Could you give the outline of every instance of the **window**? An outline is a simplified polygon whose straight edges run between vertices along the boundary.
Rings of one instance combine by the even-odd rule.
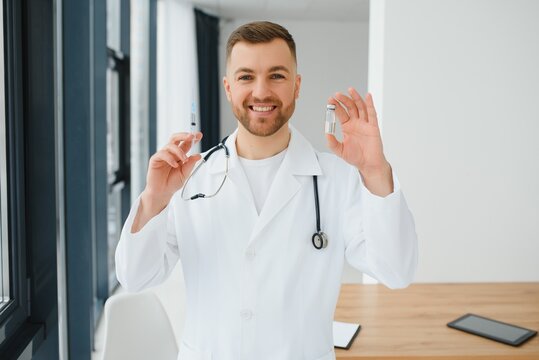
[[[0,96],[0,102],[1,106],[0,111],[0,312],[10,299],[9,285],[9,259],[8,238],[7,215],[7,171],[6,148],[6,120],[5,116],[4,63],[3,28],[3,6],[0,6]]]
[[[52,315],[56,310],[56,286],[55,258],[56,212],[54,184],[54,152],[51,148],[55,138],[49,134],[54,130],[54,111],[48,100],[53,99],[52,71],[43,71],[52,60],[52,42],[49,30],[52,24],[52,15],[47,16],[45,3],[28,5],[17,0],[2,0],[0,8],[0,257],[0,359],[19,358],[20,353],[35,354],[45,338],[45,328],[55,328],[57,321]]]
[[[120,122],[120,88],[119,84],[120,80],[120,75],[118,70],[121,68],[121,61],[114,50],[109,49],[109,66],[107,70],[107,165],[108,190],[107,203],[108,209],[107,213],[108,217],[108,260],[109,294],[113,291],[117,283],[115,272],[115,263],[114,256],[116,246],[119,240],[122,223],[121,210],[121,197],[125,184],[121,176],[121,145]]]
[[[130,198],[129,191],[129,123],[129,59],[122,46],[129,40],[122,37],[122,28],[129,19],[126,7],[120,0],[109,1],[107,3],[107,51],[108,55],[107,80],[107,170],[108,185],[107,206],[108,252],[108,290],[110,294],[118,284],[115,269],[115,250],[120,237],[120,233],[128,211]]]

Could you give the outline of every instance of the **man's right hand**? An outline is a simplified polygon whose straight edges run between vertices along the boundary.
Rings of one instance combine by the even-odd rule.
[[[189,133],[177,133],[172,136],[168,144],[153,155],[150,159],[148,169],[146,187],[141,195],[141,199],[137,214],[133,222],[131,230],[132,233],[138,232],[148,221],[163,210],[168,204],[174,193],[183,187],[186,180],[190,174],[196,162],[201,159],[201,154],[195,154],[187,157],[187,153],[194,142],[198,142],[202,137],[202,133],[198,132],[193,135]]]

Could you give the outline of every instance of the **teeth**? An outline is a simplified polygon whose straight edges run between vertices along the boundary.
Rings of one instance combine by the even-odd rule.
[[[260,107],[254,106],[252,107],[254,111],[260,112],[264,112],[271,111],[273,108],[273,106]]]

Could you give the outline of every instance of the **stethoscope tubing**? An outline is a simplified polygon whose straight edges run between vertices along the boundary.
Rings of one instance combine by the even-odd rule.
[[[188,177],[185,182],[183,186],[181,194],[181,198],[185,200],[195,200],[199,198],[211,198],[217,195],[223,186],[227,178],[229,169],[228,165],[228,161],[230,156],[229,151],[225,144],[224,144],[228,136],[227,136],[216,146],[210,149],[206,155],[202,159],[202,160],[195,168]],[[191,179],[198,171],[203,164],[206,163],[212,154],[222,148],[225,152],[225,173],[221,182],[217,190],[213,194],[207,195],[202,193],[198,193],[188,198],[184,197],[185,190],[187,187],[187,185]]]
[[[228,162],[230,155],[229,151],[225,143],[227,136],[216,146],[210,149],[207,154],[203,157],[201,162],[199,163],[188,177],[182,189],[181,196],[182,199],[187,201],[202,198],[210,198],[216,196],[223,186],[228,175]],[[184,194],[188,184],[191,179],[199,170],[202,165],[210,158],[212,154],[221,149],[225,150],[225,160],[226,158],[225,173],[223,179],[215,193],[208,195],[202,193],[198,193],[190,197],[185,197]],[[313,234],[312,241],[313,246],[318,250],[325,249],[328,245],[328,238],[326,234],[321,231],[320,218],[319,191],[318,193],[318,176],[313,174],[313,182],[315,206],[316,218],[316,233]]]

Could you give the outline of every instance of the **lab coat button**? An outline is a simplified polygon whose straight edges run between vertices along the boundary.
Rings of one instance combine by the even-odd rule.
[[[243,309],[240,313],[241,318],[245,320],[250,320],[252,318],[253,314],[253,312],[251,310],[247,309]]]
[[[247,260],[253,260],[255,256],[255,254],[254,250],[248,250],[245,254]]]

